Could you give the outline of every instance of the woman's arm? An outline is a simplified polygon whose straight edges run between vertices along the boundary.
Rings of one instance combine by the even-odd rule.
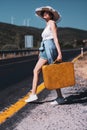
[[[57,27],[54,21],[49,21],[50,23],[49,24],[51,25],[51,29],[53,33],[54,41],[55,44],[58,52],[58,55],[57,60],[60,61],[62,60],[62,55],[60,45],[58,40],[57,31]]]

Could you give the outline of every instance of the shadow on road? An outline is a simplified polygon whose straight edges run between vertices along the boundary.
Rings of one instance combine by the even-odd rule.
[[[70,104],[79,103],[84,103],[84,105],[87,105],[87,90],[83,92],[82,92],[72,95],[71,95],[67,97],[66,98],[67,102],[66,100],[66,104]]]

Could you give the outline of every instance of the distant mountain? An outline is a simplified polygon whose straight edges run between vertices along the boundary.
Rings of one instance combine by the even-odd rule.
[[[0,21],[0,50],[16,49],[24,49],[25,35],[33,35],[34,41],[34,47],[39,47],[41,40],[41,34],[43,30],[44,29],[41,29],[33,27],[18,26],[10,24],[5,23],[1,23]],[[70,28],[66,27],[68,28],[63,28],[59,27],[58,29],[58,33],[59,41],[62,47],[64,48],[68,48],[77,47],[84,46],[83,40],[86,39],[87,39],[87,31],[78,29]]]

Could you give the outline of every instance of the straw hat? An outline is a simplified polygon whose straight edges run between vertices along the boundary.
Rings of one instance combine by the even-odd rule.
[[[46,7],[41,7],[36,9],[35,11],[36,15],[42,18],[44,17],[41,15],[42,10],[43,11],[48,11],[52,13],[54,17],[54,21],[58,21],[62,18],[61,17],[60,13],[56,11],[56,10],[49,6],[44,6]]]

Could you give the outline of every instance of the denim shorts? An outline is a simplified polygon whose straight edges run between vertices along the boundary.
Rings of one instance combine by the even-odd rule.
[[[42,47],[43,45],[43,50],[40,51],[40,55],[39,53],[40,58],[48,60],[48,63],[52,63],[57,57],[58,54],[57,51],[55,44],[53,39],[51,39],[42,41],[43,43]]]
[[[48,60],[46,59],[48,59],[47,56],[45,49],[42,51],[40,51],[40,56],[39,54],[40,58]]]

